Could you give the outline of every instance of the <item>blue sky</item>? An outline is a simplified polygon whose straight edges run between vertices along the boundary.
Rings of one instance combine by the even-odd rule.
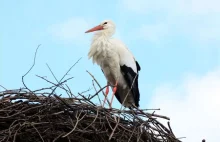
[[[187,98],[191,98],[185,86],[191,83],[191,78],[198,78],[196,83],[213,73],[218,77],[212,77],[215,79],[219,77],[220,57],[220,13],[219,6],[220,2],[216,0],[183,0],[177,1],[171,0],[165,1],[161,0],[153,2],[147,0],[143,0],[131,1],[133,0],[109,1],[98,0],[92,1],[76,1],[66,0],[62,1],[52,0],[45,1],[41,0],[36,1],[32,0],[27,1],[23,0],[13,2],[5,0],[0,0],[0,15],[1,19],[0,26],[0,84],[9,89],[13,89],[22,87],[21,77],[29,68],[32,64],[33,60],[33,56],[37,46],[41,44],[37,55],[36,64],[30,74],[26,77],[26,81],[31,89],[35,89],[49,85],[34,75],[46,76],[55,82],[46,65],[48,63],[59,80],[69,67],[77,61],[81,57],[83,58],[70,73],[68,77],[74,76],[74,78],[69,84],[74,93],[81,92],[92,87],[91,78],[86,72],[88,69],[104,87],[106,82],[98,65],[93,65],[91,60],[88,60],[87,55],[90,45],[91,39],[93,34],[84,34],[85,31],[106,19],[110,19],[114,21],[117,27],[116,38],[120,38],[128,47],[133,53],[141,66],[140,78],[141,108],[154,107],[163,107],[155,97],[158,96],[158,91],[165,88],[165,92],[172,94],[169,100],[164,100],[164,108],[169,109],[172,113],[172,109],[167,107],[172,99],[177,103],[184,102]],[[180,136],[186,136],[187,132],[178,131],[179,117],[172,116],[176,119],[177,131]],[[192,104],[185,103],[181,108],[191,107]],[[217,99],[220,95],[213,95]],[[119,106],[116,100],[114,105]],[[173,115],[168,111],[164,111],[168,114]],[[214,130],[220,130],[220,126]],[[211,82],[206,82],[208,86]],[[181,97],[176,99],[179,94]],[[203,94],[206,96],[212,94]],[[205,112],[201,111],[201,115]],[[216,117],[220,118],[220,114]]]

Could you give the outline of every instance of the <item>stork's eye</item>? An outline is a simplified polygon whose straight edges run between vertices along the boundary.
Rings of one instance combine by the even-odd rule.
[[[103,23],[106,24],[107,24],[107,22]]]

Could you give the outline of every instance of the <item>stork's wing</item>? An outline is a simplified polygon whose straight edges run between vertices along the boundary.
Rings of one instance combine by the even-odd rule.
[[[139,64],[138,63],[134,58],[131,52],[127,49],[125,45],[119,42],[118,43],[117,48],[119,55],[120,59],[120,63],[121,71],[127,84],[131,90],[131,92],[132,92],[136,107],[140,106],[139,105],[139,99],[140,97],[138,85],[138,73],[140,70],[141,69]]]
[[[131,67],[127,67],[126,65],[122,65],[121,67],[121,71],[123,74],[124,78],[126,81],[129,87],[130,88],[133,95],[134,100],[135,102],[135,106],[138,107],[139,107],[139,99],[140,97],[138,85],[138,73],[135,73]],[[136,60],[136,65],[139,72],[140,68],[140,67],[137,61]]]

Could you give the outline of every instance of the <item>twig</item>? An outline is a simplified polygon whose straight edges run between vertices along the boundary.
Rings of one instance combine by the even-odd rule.
[[[86,71],[93,79],[99,87],[101,89],[102,89],[100,84],[98,82],[92,74],[87,70]],[[109,105],[110,107],[110,103],[107,97],[108,106]],[[103,89],[102,92],[104,97],[106,97],[104,91],[103,93]]]
[[[82,58],[82,57],[78,59],[69,69],[60,80],[55,88],[54,88],[49,96],[52,94],[53,94],[53,93],[56,89],[59,85],[60,87],[60,83],[71,70]]]
[[[43,142],[44,142],[44,140],[40,133],[34,125],[31,126],[36,130],[40,137]]]
[[[46,63],[47,66],[54,78],[57,82],[58,84],[59,82],[53,72],[48,64]]]
[[[37,53],[38,50],[41,45],[42,44],[39,44],[35,52],[34,59],[34,61],[31,67],[22,77],[22,82],[26,89],[28,89],[31,93],[31,91],[26,85],[24,82],[24,77],[31,71],[35,64],[36,57]]]
[[[98,95],[96,87],[95,88],[94,80],[92,80],[92,83],[95,90],[97,94],[100,105],[101,105],[101,101],[99,95]]]
[[[77,120],[75,125],[71,131],[65,135],[61,137],[66,137],[73,132],[76,128],[78,124],[86,115],[86,112],[79,120],[80,115],[80,113],[78,117],[76,117]]]
[[[0,85],[0,87],[1,87],[6,90],[9,90],[4,87],[5,86]]]
[[[59,83],[59,86],[57,84],[54,83],[46,79],[45,78],[38,75],[35,75],[38,77],[44,80],[49,83],[53,84],[54,86],[49,87],[52,89],[54,87],[59,87],[67,92],[70,93],[70,91],[66,89],[62,86],[60,86],[61,85],[70,80],[74,78],[72,77],[68,78],[65,80]],[[37,91],[39,91],[38,89]]]

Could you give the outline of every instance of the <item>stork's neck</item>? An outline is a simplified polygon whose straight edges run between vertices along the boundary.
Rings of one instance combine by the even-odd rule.
[[[97,47],[101,47],[106,48],[107,46],[108,48],[109,40],[111,37],[111,35],[110,35],[105,32],[98,32],[94,34],[92,41],[92,46]]]
[[[108,33],[109,32],[105,32],[101,31],[103,32],[98,32],[94,34],[93,39],[93,41],[97,40],[101,40],[105,41],[109,39],[110,37],[111,39],[112,34]]]

